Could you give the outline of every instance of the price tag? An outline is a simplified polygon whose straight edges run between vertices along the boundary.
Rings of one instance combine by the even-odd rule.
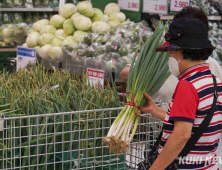
[[[185,7],[189,6],[190,2],[190,0],[171,0],[171,4],[170,9],[172,11],[179,11]]]
[[[104,88],[104,76],[105,74],[103,70],[102,70],[87,68],[87,76],[88,74],[87,80],[87,84],[95,87],[102,88],[100,89]]]
[[[27,70],[33,69],[32,68],[35,64],[36,66],[36,50],[34,49],[21,47],[17,47],[17,51],[16,66],[17,72],[20,68],[24,68]]]
[[[143,0],[143,12],[146,13],[161,14],[167,14],[168,8],[167,4],[167,0]]]
[[[120,8],[120,9],[125,10],[139,12],[140,10],[140,0],[118,0],[118,4]]]

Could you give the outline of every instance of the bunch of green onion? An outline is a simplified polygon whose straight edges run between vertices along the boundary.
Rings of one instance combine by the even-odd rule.
[[[110,113],[113,117],[117,116],[117,112],[104,112],[103,114],[95,112],[76,115],[57,116],[48,118],[43,117],[38,119],[38,123],[36,119],[23,119],[19,122],[19,117],[24,116],[29,116],[53,113],[58,113],[85,110],[91,110],[117,107],[122,105],[116,92],[113,88],[107,85],[106,89],[101,89],[93,87],[87,85],[86,76],[81,79],[76,76],[70,75],[69,71],[62,71],[56,70],[52,73],[46,72],[42,66],[37,66],[31,73],[24,70],[10,74],[6,72],[0,73],[0,114],[4,117],[18,117],[18,120],[13,121],[9,121],[5,130],[0,132],[0,169],[5,169],[5,166],[10,167],[16,167],[34,165],[28,169],[32,170],[39,169],[37,170],[51,169],[50,165],[42,166],[47,162],[57,162],[56,158],[49,157],[45,153],[49,155],[63,149],[64,155],[61,156],[61,159],[70,159],[70,152],[77,157],[79,153],[87,157],[100,156],[106,153],[100,148],[103,144],[102,139],[102,133],[107,133],[108,129],[104,131],[101,127],[102,123],[110,127]],[[56,165],[57,169],[71,169],[68,162],[66,165],[59,163]],[[19,154],[22,160],[20,165],[19,161],[9,161],[14,159],[18,159]],[[32,157],[29,163],[28,154],[33,155],[40,155],[37,157]],[[43,145],[46,143],[57,143],[55,148],[51,145]],[[22,130],[18,127],[31,127],[27,130]],[[2,161],[3,157],[8,158],[7,164]],[[84,151],[91,146],[90,152]],[[57,122],[55,130],[52,125]],[[88,138],[96,138],[88,142]],[[20,150],[16,148],[21,146],[24,148]],[[64,129],[64,133],[61,135],[61,129]],[[4,139],[4,134],[7,134],[7,139]],[[48,128],[42,125],[49,124]],[[36,147],[30,147],[31,144]],[[9,128],[13,126],[17,128]],[[37,144],[42,145],[37,147]],[[71,124],[72,121],[76,123]]]
[[[166,53],[157,53],[156,50],[163,42],[162,36],[167,26],[163,26],[160,23],[160,26],[156,28],[155,32],[149,37],[147,41],[142,48],[138,58],[136,62],[136,54],[131,64],[132,67],[130,68],[127,85],[127,100],[128,104],[124,107],[115,120],[110,129],[107,136],[104,138],[104,142],[108,145],[111,152],[117,154],[126,153],[133,138],[137,128],[139,120],[139,116],[138,116],[140,112],[139,107],[142,107],[146,105],[147,101],[144,95],[145,91],[148,94],[153,97],[170,75],[168,64],[168,58]]]

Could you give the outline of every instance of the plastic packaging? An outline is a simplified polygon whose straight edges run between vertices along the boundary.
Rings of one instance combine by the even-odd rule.
[[[13,23],[16,24],[24,22],[23,21],[23,17],[22,13],[13,13]]]

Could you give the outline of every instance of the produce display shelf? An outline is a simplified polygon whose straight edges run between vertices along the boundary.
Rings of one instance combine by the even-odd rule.
[[[172,15],[173,16],[169,15],[160,15],[160,19],[163,20],[169,20],[167,19],[172,20],[174,16]],[[211,20],[221,20],[222,18],[221,16],[208,16],[208,19]]]
[[[3,12],[12,12],[10,11],[17,12],[51,12],[56,11],[57,8],[55,8],[55,10],[52,8],[0,8],[0,11]]]
[[[17,50],[17,48],[0,48],[0,52],[16,52]]]

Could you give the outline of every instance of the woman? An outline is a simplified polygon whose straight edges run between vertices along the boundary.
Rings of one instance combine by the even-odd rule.
[[[160,100],[165,103],[167,103],[171,102],[172,96],[178,82],[178,80],[175,76],[171,75],[163,85],[154,97],[154,100],[158,101]],[[175,19],[187,17],[191,18],[198,19],[205,23],[205,24],[209,29],[208,23],[208,19],[206,15],[201,9],[189,6],[185,8],[184,8],[175,15],[174,18]],[[211,57],[209,57],[207,61],[209,64],[211,72],[215,75],[221,80],[222,80],[222,72],[221,67],[217,62],[216,60]],[[128,77],[130,67],[127,65],[120,73],[120,78],[124,81],[126,81]]]
[[[160,144],[157,159],[149,170],[163,170],[172,162],[176,159],[191,136],[199,126],[208,113],[212,105],[214,96],[212,74],[206,61],[213,52],[214,48],[208,38],[208,30],[205,23],[199,20],[191,18],[180,18],[174,20],[170,25],[169,31],[165,36],[166,42],[157,51],[169,51],[169,66],[171,73],[180,80],[175,90],[171,103],[169,104],[168,111],[158,107],[150,96],[146,93],[145,96],[148,100],[147,106],[141,109],[142,112],[149,112],[164,121],[163,130],[163,135]],[[206,131],[198,141],[193,149],[189,153],[185,162],[179,164],[179,169],[210,169],[215,170],[219,169],[216,160],[216,152],[221,135],[222,129],[222,115],[221,111],[222,107],[222,82],[217,78],[217,88],[218,94],[217,105],[211,122]],[[194,157],[203,160],[190,163]],[[209,162],[210,159],[214,160],[210,165]]]

